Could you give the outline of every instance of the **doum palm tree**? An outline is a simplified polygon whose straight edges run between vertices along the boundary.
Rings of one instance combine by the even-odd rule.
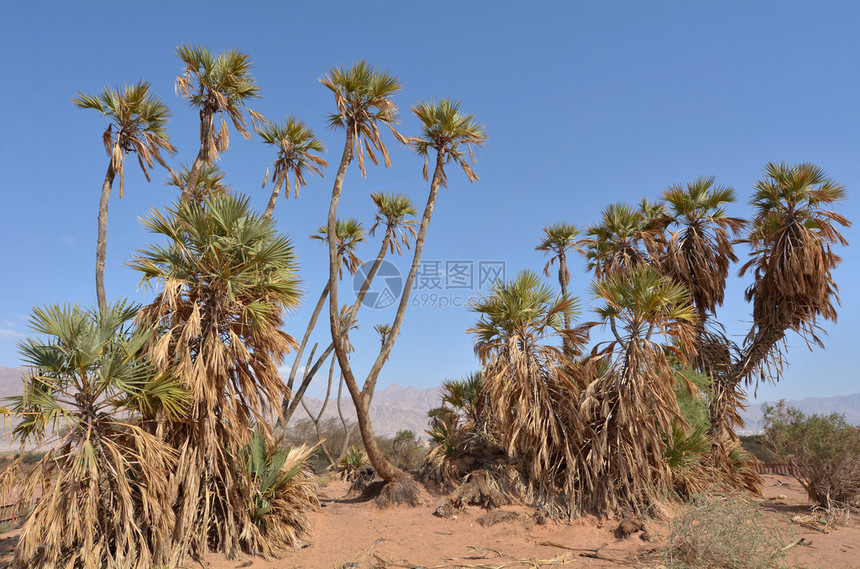
[[[298,198],[299,188],[307,183],[305,177],[309,173],[323,176],[321,168],[327,167],[328,162],[316,154],[324,152],[323,143],[314,134],[311,128],[295,117],[288,116],[284,125],[273,121],[262,126],[257,132],[265,144],[277,147],[277,157],[273,165],[271,177],[274,187],[264,215],[271,216],[282,186],[286,185],[287,190],[285,196],[289,199],[290,187],[290,173],[292,171],[294,196]],[[267,169],[263,184],[264,189],[269,177],[269,169]]]
[[[216,56],[206,47],[195,45],[184,45],[177,48],[176,52],[184,67],[183,71],[176,79],[176,89],[181,96],[186,99],[191,107],[198,109],[200,118],[200,149],[190,169],[181,197],[183,203],[189,201],[196,190],[204,165],[212,165],[219,155],[229,148],[228,118],[236,130],[246,138],[251,138],[244,113],[247,112],[254,127],[265,122],[265,117],[247,107],[248,101],[259,96],[259,88],[250,72],[252,66],[249,56],[233,48]],[[221,119],[217,131],[215,124],[216,117]]]
[[[105,309],[107,304],[104,282],[104,269],[106,252],[108,205],[114,179],[118,174],[120,179],[120,197],[124,196],[124,160],[129,153],[135,153],[146,180],[150,181],[149,171],[156,163],[168,169],[161,152],[172,154],[177,150],[170,144],[166,129],[170,113],[164,103],[150,91],[150,82],[141,81],[134,85],[126,86],[122,89],[106,87],[97,95],[88,95],[80,93],[71,102],[81,108],[97,110],[111,121],[103,134],[104,147],[110,159],[102,189],[99,203],[96,257],[96,289],[98,305]]]
[[[276,231],[274,220],[253,214],[246,196],[209,196],[202,204],[184,203],[164,213],[155,211],[145,222],[146,229],[165,238],[165,242],[140,251],[130,264],[142,273],[142,283],[160,287],[154,301],[140,312],[140,321],[157,327],[159,333],[150,344],[150,358],[159,369],[170,370],[189,392],[190,406],[187,414],[162,426],[165,437],[180,452],[171,481],[171,491],[176,498],[177,526],[175,531],[177,550],[171,565],[181,566],[186,554],[201,559],[210,548],[232,557],[241,550],[269,555],[281,548],[296,546],[296,536],[290,531],[260,533],[251,519],[247,504],[255,499],[242,478],[238,459],[255,424],[263,429],[263,437],[271,438],[265,426],[281,409],[281,400],[289,395],[277,369],[286,353],[297,344],[282,328],[283,313],[296,307],[301,296],[294,249],[290,239]]]
[[[782,355],[780,347],[788,331],[795,331],[810,344],[823,345],[818,333],[818,319],[835,321],[837,316],[835,305],[839,303],[838,290],[831,273],[842,261],[832,249],[837,244],[848,245],[837,226],[849,227],[852,223],[843,216],[827,208],[845,199],[845,188],[828,177],[822,169],[810,163],[797,164],[769,163],[765,168],[765,176],[756,183],[752,204],[756,212],[748,236],[743,240],[751,249],[750,259],[740,270],[741,276],[751,269],[755,280],[745,292],[746,299],[753,302],[753,323],[738,361],[714,383],[719,392],[711,401],[712,434],[718,441],[725,437],[735,438],[733,425],[729,418],[737,415],[733,411],[737,406],[736,389],[740,383],[755,384],[763,378],[780,380]]]

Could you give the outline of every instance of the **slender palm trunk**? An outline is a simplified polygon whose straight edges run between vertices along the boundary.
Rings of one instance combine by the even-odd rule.
[[[369,408],[379,374],[392,349],[402,324],[412,287],[420,262],[427,230],[443,175],[444,156],[443,151],[439,150],[430,192],[416,241],[412,265],[409,272],[394,321],[391,333],[385,342],[365,381],[363,388],[360,392],[342,343],[335,340],[335,350],[344,378],[346,385],[355,405],[360,434],[369,460],[379,476],[387,482],[399,479],[408,475],[393,465],[384,457],[375,439],[370,421]],[[332,324],[333,339],[336,335],[336,291],[333,285],[330,301],[330,316]],[[339,198],[340,191],[333,192],[332,208],[329,215],[329,231],[333,231],[336,209],[335,195]],[[330,268],[330,283],[335,283],[336,269],[333,264]],[[332,246],[330,244],[330,259],[334,258]],[[344,157],[351,148],[348,144]]]
[[[306,330],[296,354],[294,362],[291,368],[287,384],[287,388],[291,393],[293,387],[299,364],[310,337],[316,324],[318,318],[323,308],[329,293],[329,284],[326,283],[306,329]],[[285,401],[285,406],[289,402]]]
[[[192,165],[180,198],[181,203],[187,203],[195,193],[198,185],[203,166],[210,162],[212,135],[214,128],[214,111],[206,110],[205,108],[200,111],[201,124],[200,139],[201,143],[199,152]]]
[[[268,218],[272,217],[274,208],[276,204],[285,177],[282,174],[278,179],[274,187],[269,201],[266,209],[264,213],[264,217]]]
[[[98,226],[96,260],[96,289],[98,305],[101,310],[105,310],[107,305],[104,283],[104,273],[106,252],[108,205],[111,191],[116,172],[113,167],[113,160],[109,164],[103,185],[99,204],[98,219]]]
[[[314,425],[319,445],[330,465],[334,466],[336,462],[329,451],[325,443],[325,439],[322,435],[320,424],[330,398],[333,377],[336,360],[332,357],[328,378],[327,388],[325,396],[319,412],[315,415],[309,410],[302,397],[301,405],[310,418]]]

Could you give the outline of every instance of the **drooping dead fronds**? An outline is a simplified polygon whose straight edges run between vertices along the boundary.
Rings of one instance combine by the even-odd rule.
[[[580,389],[564,371],[565,360],[559,348],[545,343],[550,337],[570,335],[571,331],[563,328],[563,316],[574,311],[574,301],[566,297],[557,298],[533,273],[523,272],[509,283],[497,283],[490,298],[475,305],[474,309],[483,316],[471,331],[477,335],[476,352],[482,360],[482,384],[490,410],[491,424],[488,428],[503,451],[520,465],[528,497],[537,505],[555,515],[570,514],[575,498],[575,454],[578,448],[577,442],[584,425],[575,404]],[[569,337],[574,345],[578,339]]]
[[[158,367],[170,370],[188,389],[191,403],[188,413],[176,420],[160,422],[159,431],[180,453],[170,482],[176,501],[178,547],[173,562],[178,565],[187,553],[199,559],[211,548],[232,557],[241,549],[267,551],[264,543],[251,540],[253,520],[247,507],[248,499],[236,459],[249,439],[253,423],[261,427],[268,438],[267,423],[281,408],[281,400],[288,394],[276,368],[295,341],[281,329],[283,312],[296,306],[299,295],[293,249],[289,240],[276,232],[272,220],[251,214],[247,198],[212,196],[201,205],[184,204],[166,214],[155,211],[145,223],[150,230],[169,238],[167,244],[141,251],[130,265],[142,272],[144,283],[158,282],[163,288],[154,301],[140,312],[140,321],[156,324],[161,333],[151,344],[151,358]]]
[[[152,331],[143,327],[132,330],[129,324],[138,308],[120,302],[97,311],[85,311],[77,306],[36,308],[32,321],[33,331],[44,336],[21,343],[21,354],[34,371],[25,380],[24,395],[14,398],[11,413],[21,418],[12,435],[23,443],[38,440],[53,446],[28,474],[19,470],[20,461],[4,473],[4,490],[12,489],[11,480],[23,475],[23,482],[15,488],[18,500],[31,497],[36,486],[41,486],[42,496],[24,525],[12,562],[17,567],[133,568],[145,569],[166,563],[171,553],[174,519],[168,476],[175,465],[176,451],[142,427],[140,416],[160,409],[166,416],[174,415],[182,409],[184,392],[172,379],[158,373],[139,356]]]
[[[667,359],[667,352],[672,353],[683,363],[692,346],[694,316],[686,290],[649,267],[607,277],[593,286],[595,295],[606,303],[597,310],[603,324],[610,327],[614,337],[607,345],[595,347],[592,358],[606,358],[610,362],[607,371],[588,386],[581,396],[580,407],[587,430],[582,436],[574,477],[579,511],[607,515],[627,510],[643,514],[658,500],[670,483],[670,473],[664,458],[666,444],[663,436],[672,434],[673,422],[683,422],[673,389],[679,377]]]

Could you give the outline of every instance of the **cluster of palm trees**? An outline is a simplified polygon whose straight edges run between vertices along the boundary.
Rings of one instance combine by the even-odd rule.
[[[42,483],[44,497],[25,525],[14,556],[16,566],[125,567],[177,566],[215,550],[231,557],[241,551],[268,556],[299,544],[308,530],[306,513],[318,504],[312,479],[304,463],[309,449],[282,449],[273,428],[290,420],[310,381],[329,359],[329,393],[337,370],[357,409],[359,431],[371,463],[386,481],[405,480],[405,474],[387,462],[378,447],[368,417],[378,375],[387,360],[402,324],[439,188],[447,185],[446,166],[452,160],[461,166],[470,182],[478,180],[468,160],[486,138],[482,126],[450,100],[420,102],[411,108],[422,126],[417,136],[407,137],[394,130],[399,118],[393,96],[402,89],[399,79],[364,62],[328,71],[319,81],[334,94],[336,111],[329,116],[329,125],[346,133],[344,149],[334,182],[328,220],[313,237],[327,246],[330,273],[300,343],[283,330],[284,313],[295,308],[301,299],[295,250],[290,239],[277,231],[272,212],[283,188],[296,197],[310,175],[324,176],[323,144],[302,120],[289,115],[283,123],[271,122],[247,106],[260,95],[248,56],[234,49],[217,55],[203,46],[181,46],[176,50],[183,69],[176,79],[177,93],[200,113],[200,148],[192,164],[170,169],[165,159],[176,152],[165,131],[170,112],[145,81],[124,89],[105,88],[99,95],[78,94],[73,104],[98,111],[109,120],[103,141],[110,160],[100,202],[96,273],[97,307],[55,306],[34,311],[33,329],[40,337],[22,344],[22,355],[33,372],[26,378],[24,394],[6,411],[22,418],[14,431],[22,443],[37,439],[54,445],[22,487],[13,467],[4,473],[4,488],[23,496]],[[108,201],[117,174],[124,193],[123,164],[133,152],[147,179],[156,164],[168,169],[168,183],[181,191],[174,206],[154,211],[142,222],[158,241],[139,250],[128,263],[156,296],[144,307],[108,302],[104,286]],[[346,172],[355,157],[363,174],[369,162],[391,164],[380,126],[425,158],[424,177],[431,187],[421,221],[410,198],[402,194],[371,194],[378,213],[368,234],[358,221],[338,218],[337,210]],[[379,356],[360,388],[350,363],[349,332],[358,326],[358,312],[386,255],[412,250],[412,264],[393,323],[376,326],[381,339]],[[248,198],[233,192],[216,163],[229,148],[230,128],[249,139],[255,131],[277,154],[263,181],[274,185],[264,213],[254,213]],[[378,233],[381,242],[354,303],[339,305],[339,279],[363,266],[356,247]],[[317,356],[313,345],[302,375],[298,374],[313,328],[328,303],[332,343]],[[291,350],[297,358],[285,382],[277,368]],[[426,168],[431,154],[437,160],[431,177]]]
[[[612,204],[603,211],[601,221],[587,228],[583,239],[575,226],[563,222],[547,227],[536,249],[549,255],[545,275],[556,265],[561,295],[554,292],[533,273],[525,271],[509,282],[496,284],[489,296],[472,307],[481,317],[472,329],[482,366],[480,376],[481,418],[474,418],[474,402],[447,404],[431,413],[431,436],[437,443],[426,471],[434,481],[464,476],[461,465],[499,473],[498,465],[516,462],[520,490],[535,504],[553,514],[645,512],[670,489],[684,496],[708,483],[755,490],[760,482],[739,447],[736,433],[746,388],[764,380],[779,381],[785,335],[792,330],[811,343],[821,344],[818,332],[821,320],[835,320],[838,295],[831,271],[840,263],[832,247],[847,244],[837,228],[850,222],[828,208],[844,198],[844,189],[813,164],[770,164],[755,186],[751,221],[727,216],[725,207],[736,199],[732,189],[715,186],[713,178],[702,177],[684,186],[670,186],[655,204],[644,199],[638,206]],[[754,281],[745,294],[753,304],[753,324],[742,346],[729,341],[716,317],[738,242],[750,245],[750,259],[739,272],[754,271]],[[583,253],[594,278],[590,293],[597,302],[595,320],[573,327],[571,321],[578,303],[570,296],[569,255]],[[684,391],[698,398],[703,412],[687,418],[678,405]],[[609,339],[586,349],[589,334],[600,328]],[[460,385],[445,385],[449,403]],[[695,386],[688,378],[697,374],[704,380]]]
[[[384,501],[414,501],[414,481],[385,458],[374,436],[369,413],[377,381],[400,333],[440,189],[449,185],[447,166],[455,162],[474,183],[473,152],[487,141],[483,126],[451,99],[422,101],[410,107],[420,126],[414,137],[397,132],[399,79],[364,62],[332,69],[319,80],[335,97],[328,125],[346,135],[326,221],[314,235],[328,250],[329,272],[301,342],[282,330],[285,313],[300,302],[296,256],[291,240],[277,231],[272,213],[283,188],[296,197],[310,175],[324,175],[323,144],[300,118],[271,123],[247,106],[259,93],[248,56],[234,49],[217,55],[202,46],[180,46],[177,91],[200,115],[200,148],[192,164],[171,170],[164,159],[176,152],[165,131],[170,112],[145,83],[72,99],[77,106],[97,110],[110,120],[103,137],[109,160],[99,208],[95,309],[54,306],[34,310],[33,329],[41,337],[22,343],[22,355],[33,371],[10,411],[21,417],[14,434],[22,441],[50,438],[55,444],[22,487],[7,469],[3,485],[24,494],[41,483],[44,497],[25,524],[15,555],[16,566],[176,566],[214,550],[232,556],[242,551],[269,556],[299,543],[307,529],[306,512],[317,504],[311,478],[303,465],[308,449],[280,449],[272,424],[289,422],[314,376],[329,362],[328,394],[336,376],[352,398],[366,455],[389,492]],[[791,330],[818,344],[818,319],[835,319],[838,296],[831,272],[840,261],[831,248],[845,242],[836,227],[849,222],[826,208],[844,198],[844,190],[813,165],[769,164],[754,196],[755,217],[748,223],[724,214],[735,193],[706,178],[665,191],[660,202],[610,206],[582,240],[575,226],[563,223],[546,228],[537,249],[549,255],[545,275],[557,266],[560,295],[530,271],[495,285],[491,295],[473,307],[480,317],[473,329],[482,373],[448,385],[447,405],[434,413],[432,437],[438,442],[427,469],[439,480],[460,477],[467,470],[501,464],[528,499],[551,513],[644,511],[680,478],[673,463],[737,485],[734,431],[746,384],[779,377],[782,341]],[[133,152],[148,181],[155,164],[168,168],[169,183],[181,189],[176,205],[151,213],[143,223],[160,242],[140,249],[129,263],[156,295],[145,307],[108,302],[103,285],[108,203],[116,175],[124,192],[123,164]],[[423,177],[430,187],[422,216],[406,194],[370,194],[378,213],[369,232],[356,220],[337,217],[348,167],[390,162],[383,129],[424,158]],[[377,325],[380,352],[361,383],[351,364],[350,332],[358,326],[360,309],[386,256],[406,251],[413,255],[393,321]],[[249,139],[255,131],[277,154],[263,181],[273,186],[265,213],[254,213],[247,198],[232,192],[215,162],[229,147],[230,127]],[[751,257],[741,270],[756,277],[746,296],[753,304],[753,326],[742,346],[729,341],[714,318],[724,294],[737,237],[750,246]],[[696,389],[682,372],[689,367],[708,378],[709,436],[716,449],[710,459],[687,460],[695,430],[678,408],[678,388]],[[582,252],[595,276],[596,321],[574,326],[579,304],[570,294],[569,255]],[[339,282],[365,265],[356,251],[379,230],[381,242],[353,303],[340,305]],[[318,354],[309,339],[327,305],[331,342]],[[605,329],[610,339],[586,350],[590,330]],[[296,357],[285,383],[277,368],[291,350]]]

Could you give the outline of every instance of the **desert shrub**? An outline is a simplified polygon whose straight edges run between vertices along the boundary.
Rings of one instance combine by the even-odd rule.
[[[396,433],[394,437],[378,437],[377,439],[380,449],[388,460],[397,467],[404,470],[415,470],[421,465],[427,454],[428,450],[424,442],[417,438],[414,432],[410,430],[401,430]]]
[[[828,508],[835,503],[848,503],[860,496],[860,429],[847,424],[843,415],[837,414],[808,416],[796,408],[786,406],[783,400],[778,405],[765,407],[765,446],[781,459],[795,464],[799,470],[799,479],[813,502]]]
[[[760,435],[743,435],[739,437],[742,448],[757,459],[766,462],[770,462],[779,460],[777,456],[765,447],[764,436],[759,434]]]
[[[719,568],[724,569],[759,569],[783,567],[784,552],[781,536],[772,523],[768,522],[761,511],[739,500],[707,494],[694,496],[687,508],[670,523],[667,548],[664,553],[665,564],[671,569]]]
[[[282,432],[282,439],[285,444],[292,446],[299,446],[303,445],[314,446],[318,444],[319,440],[313,422],[309,419],[294,420]],[[320,432],[327,447],[336,459],[341,451],[345,437],[343,426],[338,417],[329,417],[320,422]],[[322,449],[318,445],[308,459],[308,466],[317,474],[322,473],[331,466]],[[350,430],[354,429],[354,424],[347,424]]]

